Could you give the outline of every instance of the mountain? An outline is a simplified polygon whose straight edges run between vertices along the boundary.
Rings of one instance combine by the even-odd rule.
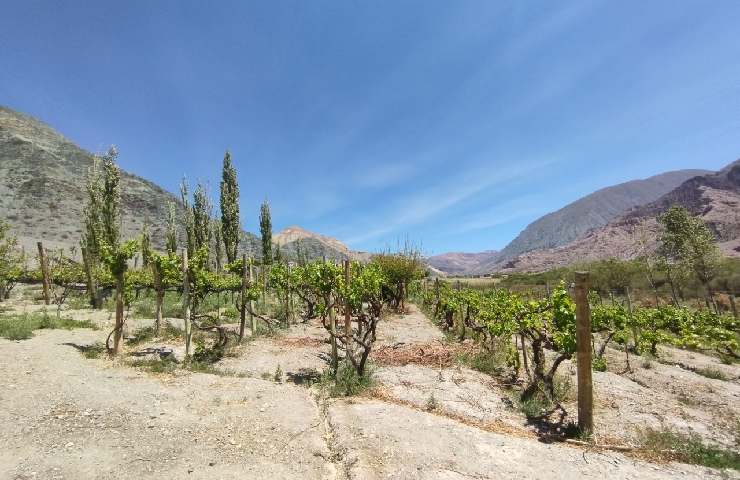
[[[540,218],[529,225],[511,242],[501,251],[500,259],[509,259],[517,255],[534,250],[547,249],[565,245],[591,230],[603,226],[634,207],[652,202],[671,191],[690,178],[711,173],[706,170],[680,170],[663,173],[645,179],[630,181],[601,189]]]
[[[93,163],[94,155],[80,148],[45,123],[9,108],[0,106],[0,217],[8,221],[23,248],[35,256],[36,242],[41,240],[47,248],[67,248],[79,245],[83,229],[83,208],[86,202],[85,180],[89,168]],[[122,196],[122,234],[124,238],[132,238],[140,234],[145,218],[149,222],[152,241],[156,249],[163,249],[169,202],[174,203],[179,219],[182,215],[182,207],[179,199],[154,183],[122,170],[121,186]],[[302,236],[294,229],[283,237],[277,236],[287,257],[295,257],[299,237],[302,252],[309,258],[345,258],[349,249],[338,241],[308,233]],[[240,251],[259,258],[261,249],[259,238],[252,233],[242,232]],[[184,244],[184,238],[180,238],[180,245]]]
[[[446,274],[453,275],[465,275],[469,273],[480,271],[481,266],[494,262],[499,256],[499,252],[494,250],[484,251],[485,252],[474,253],[452,252],[431,256],[426,259],[427,264],[437,270]]]
[[[327,250],[332,251],[347,258],[350,253],[349,248],[340,241],[336,239],[309,231],[297,226],[289,226],[273,236],[273,242],[283,247],[295,242],[316,243],[323,245]]]
[[[579,262],[611,258],[631,259],[639,255],[638,239],[647,238],[646,248],[651,249],[657,246],[658,216],[674,205],[680,205],[701,218],[716,235],[723,253],[729,256],[740,256],[740,159],[717,172],[692,177],[654,201],[635,207],[602,227],[591,230],[568,244],[555,248],[528,252],[513,258],[502,260],[493,268],[499,270],[538,271]]]
[[[339,260],[351,259],[364,261],[370,258],[370,254],[363,252],[352,251],[343,243],[337,239],[306,230],[298,226],[289,226],[273,236],[273,242],[280,246],[281,252],[285,252],[290,258],[296,258],[300,255],[304,255],[310,258],[320,258],[324,257],[328,259]]]

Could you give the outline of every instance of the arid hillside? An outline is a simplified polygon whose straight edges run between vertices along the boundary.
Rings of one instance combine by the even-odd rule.
[[[428,265],[446,274],[453,275],[464,275],[469,273],[478,271],[481,265],[486,265],[496,260],[500,256],[500,252],[492,250],[476,253],[452,252],[431,256],[426,259]]]
[[[9,222],[21,245],[28,251],[35,252],[35,243],[41,239],[48,248],[68,248],[79,244],[83,226],[82,213],[86,201],[85,178],[94,158],[93,154],[82,149],[43,122],[0,105],[0,216]],[[179,218],[182,213],[181,204],[175,196],[152,182],[125,171],[122,178],[123,236],[129,238],[140,234],[144,222],[148,221],[154,248],[163,248],[165,228],[169,202],[174,203]],[[346,258],[349,250],[339,241],[307,232],[297,227],[293,227],[275,236],[275,241],[281,245],[282,253],[289,257],[295,256],[299,248],[307,258]],[[244,232],[239,248],[250,255],[260,256],[259,238],[252,233]],[[299,230],[306,234],[297,235]]]
[[[643,236],[655,242],[658,226],[656,217],[673,205],[682,205],[692,213],[701,217],[717,235],[723,253],[729,256],[740,256],[740,159],[718,172],[691,178],[659,199],[633,209],[602,227],[590,231],[565,246],[526,253],[495,266],[498,270],[537,271],[566,265],[581,261],[597,260],[613,257],[623,259],[633,259],[638,253],[638,237]]]

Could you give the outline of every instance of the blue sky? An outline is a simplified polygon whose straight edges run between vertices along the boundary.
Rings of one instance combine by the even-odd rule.
[[[355,249],[378,250],[407,238],[421,245],[426,253],[500,249],[531,221],[596,189],[620,182],[679,168],[719,168],[740,156],[740,2],[736,1],[526,1],[295,1],[268,2],[58,1],[4,1],[0,21],[0,103],[37,116],[85,148],[98,152],[114,142],[120,149],[122,166],[175,192],[181,175],[208,183],[215,198],[224,150],[231,149],[242,190],[242,222],[255,232],[260,200],[270,199],[275,229],[295,224],[339,238]]]

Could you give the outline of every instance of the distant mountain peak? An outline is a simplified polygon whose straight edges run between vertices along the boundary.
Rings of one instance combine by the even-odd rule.
[[[334,250],[338,251],[347,256],[350,256],[350,250],[344,243],[335,238],[312,232],[302,227],[293,225],[285,228],[273,236],[273,241],[281,246],[295,242],[310,239],[315,240]]]

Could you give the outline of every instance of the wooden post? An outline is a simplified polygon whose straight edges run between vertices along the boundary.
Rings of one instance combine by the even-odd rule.
[[[738,315],[738,312],[736,304],[736,299],[734,295],[730,294],[729,297],[730,304],[733,315],[736,320],[740,318]]]
[[[183,315],[185,334],[185,354],[186,358],[190,357],[191,351],[191,341],[192,335],[190,317],[190,292],[189,277],[188,254],[186,249],[182,249],[182,264],[183,286]]]
[[[249,303],[250,311],[249,315],[250,319],[251,331],[251,335],[255,336],[257,332],[257,326],[256,317],[250,312],[254,312],[254,301],[250,299]],[[249,259],[248,280],[251,287],[251,283],[252,285],[254,275],[253,272],[253,263],[251,258]]]
[[[638,333],[633,321],[632,317],[633,313],[631,297],[630,289],[628,286],[625,291],[626,295],[627,308],[629,321],[632,325],[633,340],[635,344],[635,351],[637,351]],[[629,353],[628,342],[629,341],[625,340],[624,349],[626,360],[626,367],[627,371],[632,371],[630,364],[629,357]]]
[[[242,258],[243,266],[241,288],[241,303],[240,316],[239,339],[240,344],[243,340],[245,332],[247,307],[247,287],[249,279],[248,276],[248,267],[246,254],[242,254]],[[255,335],[253,331],[251,335]]]
[[[589,272],[575,272],[575,293],[577,332],[577,366],[578,400],[578,423],[582,432],[589,434],[593,432],[593,398],[591,344],[591,326],[590,311],[587,297],[589,286]]]
[[[43,244],[39,241],[37,244],[39,256],[40,269],[42,274],[43,292],[44,301],[45,305],[50,305],[50,285],[48,267],[48,262]]]
[[[123,333],[124,311],[124,295],[125,285],[124,272],[116,273],[116,312],[114,338],[113,355],[117,355],[120,353],[121,345],[121,341]]]
[[[153,281],[155,292],[155,333],[158,337],[160,333],[160,329],[162,321],[162,307],[165,293],[164,288],[161,268],[159,263],[155,263],[151,263],[151,268],[153,275]]]
[[[286,321],[288,328],[290,325],[292,320],[291,299],[292,292],[291,291],[291,285],[290,281],[291,275],[291,269],[290,262],[287,262],[286,266],[287,270],[287,283],[285,303],[286,305]]]
[[[344,329],[346,352],[346,359],[349,365],[353,356],[353,339],[352,330],[351,307],[348,299],[346,299],[345,306],[345,324]],[[351,278],[350,271],[351,265],[349,260],[344,260],[344,272],[346,288],[349,288]]]
[[[338,368],[338,355],[336,335],[336,318],[335,313],[334,306],[332,306],[329,311],[330,321],[331,345],[331,365],[334,372],[336,372]]]

